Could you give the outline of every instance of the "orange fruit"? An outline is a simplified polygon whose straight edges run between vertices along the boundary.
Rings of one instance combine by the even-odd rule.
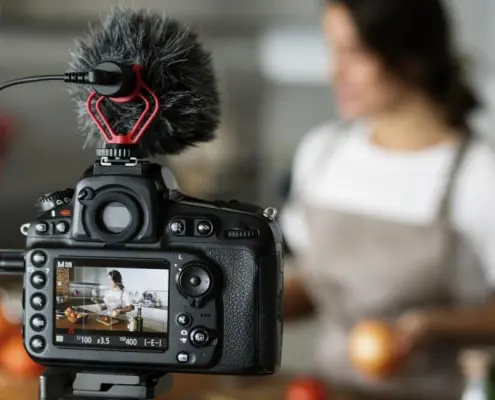
[[[40,375],[43,370],[43,367],[32,360],[24,347],[22,339],[19,334],[10,338],[4,345],[0,354],[0,366],[10,375],[16,377],[36,377]]]
[[[11,321],[7,320],[1,308],[0,309],[0,344],[4,342],[11,336],[16,333],[16,330],[18,327],[10,322]],[[20,332],[20,328],[19,330],[17,332]]]
[[[379,321],[366,321],[356,325],[351,333],[349,340],[349,351],[351,361],[357,370],[367,376],[374,378],[384,378],[394,374],[398,367],[400,361],[400,357],[398,351],[397,337],[393,327],[387,324]]]

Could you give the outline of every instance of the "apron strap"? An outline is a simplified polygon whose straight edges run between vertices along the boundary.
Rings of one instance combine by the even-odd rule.
[[[450,306],[455,306],[459,304],[464,304],[468,301],[478,301],[486,295],[488,296],[489,290],[488,286],[482,287],[479,286],[478,273],[484,276],[484,271],[478,259],[475,262],[476,271],[472,269],[473,266],[472,249],[464,243],[466,241],[454,229],[450,229],[449,243],[446,249],[445,260],[445,276],[444,280],[446,288],[447,298],[445,299]],[[456,179],[465,159],[471,143],[471,139],[464,139],[460,144],[453,164],[450,173],[449,178],[442,202],[439,217],[445,223],[449,226],[451,226],[453,190],[455,189]],[[481,296],[473,296],[473,290]],[[475,281],[470,281],[472,277]],[[473,285],[476,285],[475,290]]]
[[[460,144],[456,152],[455,158],[449,173],[447,184],[441,203],[439,217],[443,220],[447,220],[451,217],[452,199],[456,181],[459,171],[463,164],[466,155],[470,147],[471,139],[463,139]]]

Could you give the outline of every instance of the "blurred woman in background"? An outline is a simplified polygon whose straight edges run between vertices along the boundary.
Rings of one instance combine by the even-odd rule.
[[[495,283],[495,158],[488,146],[474,136],[468,120],[480,103],[465,79],[455,50],[446,12],[439,0],[329,0],[326,5],[323,17],[324,32],[332,51],[333,88],[343,122],[322,126],[306,135],[298,148],[293,167],[291,199],[282,216],[282,225],[287,242],[296,255],[298,272],[286,280],[285,309],[287,321],[315,311],[320,323],[315,361],[320,374],[333,385],[360,391],[371,396],[402,399],[455,399],[460,397],[462,381],[458,376],[457,351],[461,346],[495,341],[495,309],[489,292]],[[403,364],[398,373],[388,379],[374,380],[362,376],[350,362],[348,345],[350,332],[357,323],[370,319],[387,321],[397,329]]]

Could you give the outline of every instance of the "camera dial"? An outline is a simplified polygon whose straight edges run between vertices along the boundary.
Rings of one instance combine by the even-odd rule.
[[[202,299],[206,297],[212,290],[214,284],[212,275],[207,266],[200,263],[192,263],[184,268],[182,271],[177,274],[176,279],[179,289],[185,297],[189,299],[191,304],[196,307],[200,307],[202,303]]]
[[[40,215],[50,211],[60,206],[70,203],[74,194],[74,189],[66,189],[49,194],[43,196],[38,199],[35,205],[38,215]]]

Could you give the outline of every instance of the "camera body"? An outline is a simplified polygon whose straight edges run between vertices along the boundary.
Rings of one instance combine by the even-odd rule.
[[[273,210],[234,202],[208,202],[190,198],[168,187],[162,178],[161,167],[148,162],[110,163],[99,160],[79,182],[74,190],[67,190],[42,197],[39,201],[37,219],[26,225],[27,246],[23,304],[25,312],[23,331],[25,347],[33,359],[42,365],[81,368],[136,370],[247,375],[271,374],[277,370],[281,361],[283,268],[282,261],[282,239]]]

